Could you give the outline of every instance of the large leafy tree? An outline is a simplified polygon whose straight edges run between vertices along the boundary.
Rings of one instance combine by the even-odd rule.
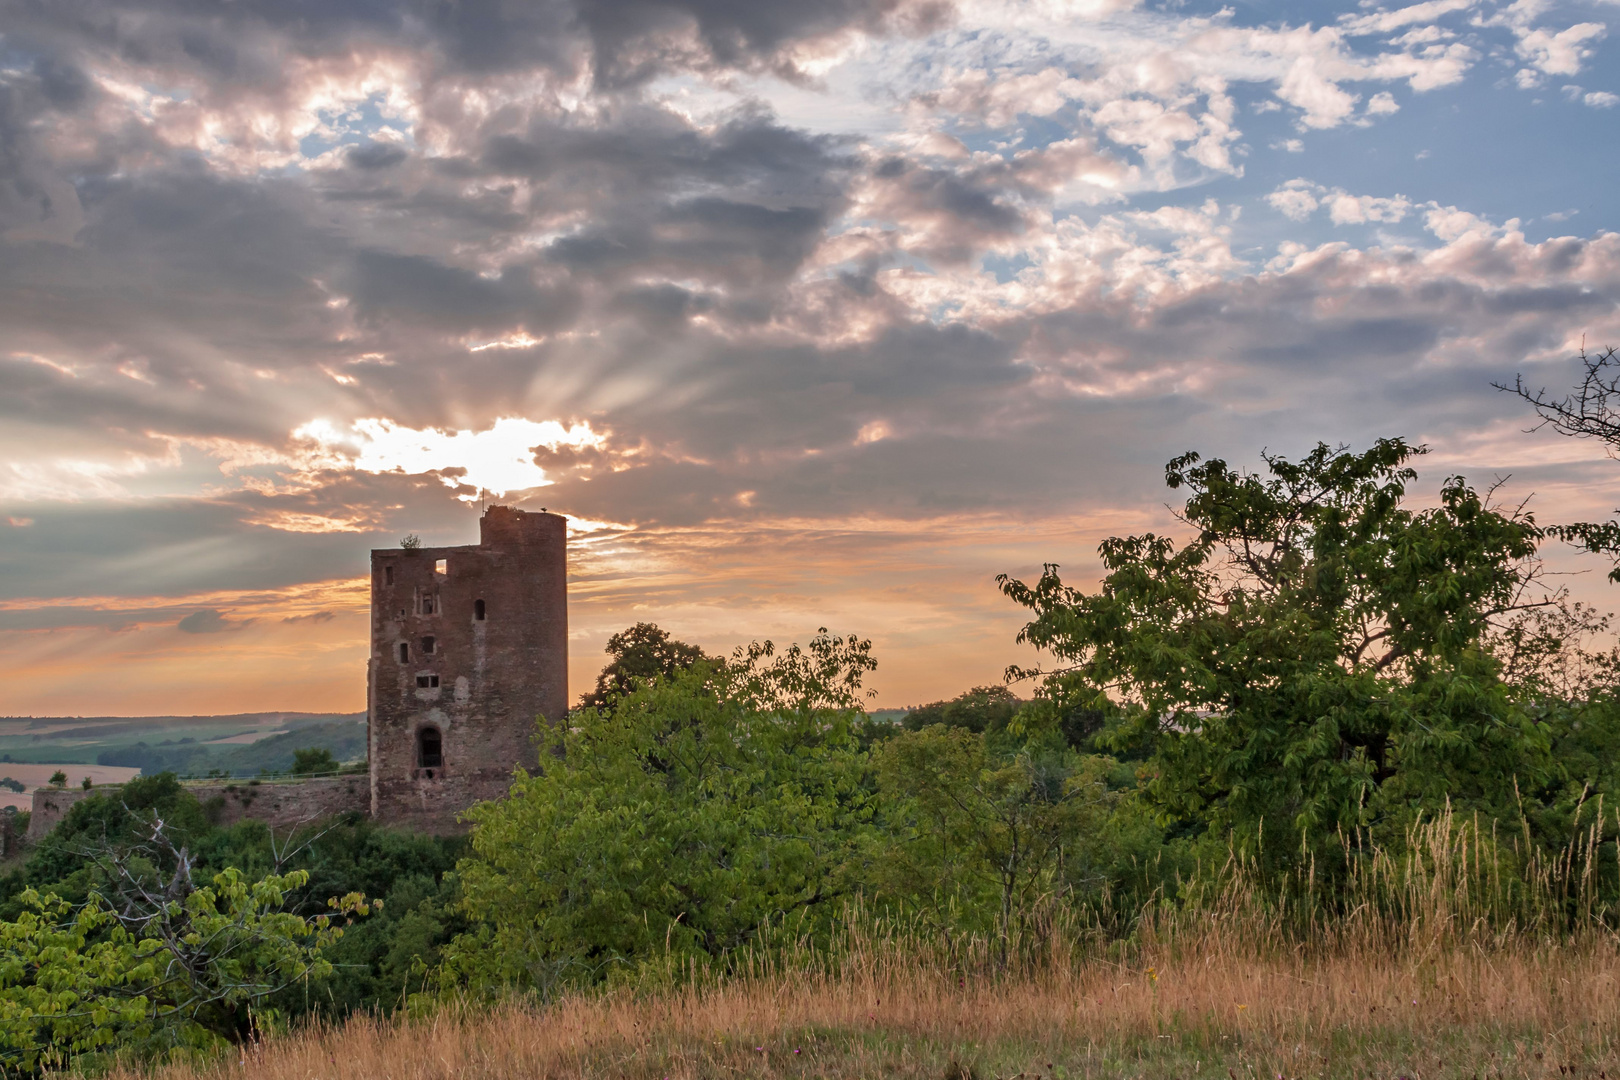
[[[878,897],[938,928],[991,933],[1004,960],[1017,942],[1030,943],[1057,904],[1087,897],[1107,880],[1111,856],[1142,834],[1141,823],[1116,814],[1119,795],[1108,790],[1103,778],[1110,759],[1079,755],[1049,733],[1011,749],[999,750],[994,739],[961,726],[938,724],[887,739],[874,752],[888,835],[871,872]]]
[[[702,659],[667,677],[641,681],[615,700],[611,712],[582,709],[535,773],[518,777],[507,798],[472,809],[474,853],[458,869],[467,911],[481,927],[460,942],[446,971],[471,979],[545,986],[561,981],[593,980],[670,955],[723,961],[737,949],[825,927],[869,829],[871,797],[854,725],[860,717],[860,677],[874,666],[868,642],[823,633],[804,648],[756,644],[726,660]]]
[[[902,719],[903,728],[912,731],[919,731],[935,725],[964,729],[976,733],[1004,730],[1023,703],[1004,685],[973,687],[952,699],[933,702],[910,710]]]
[[[609,710],[617,699],[631,692],[640,684],[652,679],[672,677],[706,657],[701,649],[672,637],[669,632],[652,623],[638,623],[609,637],[605,650],[612,659],[599,674],[595,688],[581,698],[580,707]]]
[[[1189,493],[1181,517],[1194,533],[1184,544],[1153,534],[1109,539],[1100,548],[1106,576],[1093,593],[1065,585],[1053,565],[1034,584],[1000,578],[1004,594],[1033,612],[1019,639],[1049,651],[1059,662],[1048,670],[1010,672],[1043,677],[1042,697],[1049,715],[1096,709],[1108,722],[1103,741],[1151,748],[1141,769],[1144,796],[1166,821],[1192,833],[1207,830],[1278,858],[1329,845],[1364,828],[1398,828],[1416,812],[1452,802],[1511,819],[1517,782],[1542,783],[1551,767],[1547,737],[1524,705],[1525,692],[1506,678],[1496,646],[1523,612],[1558,600],[1541,589],[1535,557],[1541,532],[1527,513],[1495,508],[1459,476],[1446,480],[1433,504],[1420,510],[1405,505],[1413,460],[1425,450],[1399,439],[1383,439],[1361,454],[1321,445],[1299,462],[1266,455],[1263,475],[1188,454],[1168,463],[1167,484]]]

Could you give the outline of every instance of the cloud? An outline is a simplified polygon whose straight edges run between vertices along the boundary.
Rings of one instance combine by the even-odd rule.
[[[321,451],[347,456],[347,467],[373,473],[395,472],[407,474],[440,473],[449,487],[476,489],[460,498],[475,502],[483,490],[500,497],[512,491],[541,487],[554,483],[535,460],[537,450],[555,451],[561,448],[600,450],[607,441],[584,421],[567,427],[555,420],[537,422],[523,418],[501,417],[483,431],[462,430],[452,432],[429,428],[415,431],[383,418],[362,418],[351,423],[346,433],[324,420],[314,420],[294,430],[293,437],[316,445]]]
[[[180,619],[176,624],[176,628],[185,634],[209,634],[241,629],[251,621],[234,621],[226,618],[225,614],[216,609],[201,609]]]
[[[410,532],[447,545],[473,539],[479,488],[572,513],[587,636],[642,608],[689,617],[727,645],[779,611],[820,626],[822,606],[949,651],[930,627],[997,626],[988,575],[1043,561],[1036,541],[1083,565],[1103,530],[1155,521],[1161,461],[1192,446],[1230,454],[1401,431],[1449,444],[1501,429],[1480,459],[1512,466],[1513,410],[1487,384],[1616,331],[1620,255],[1599,214],[1589,234],[1532,243],[1514,220],[1486,216],[1443,139],[1416,176],[1407,131],[1485,122],[1486,85],[1507,59],[1539,81],[1588,62],[1601,37],[1555,8],[1439,2],[1294,11],[1263,22],[1245,7],[1202,13],[1171,5],[550,0],[534,4],[333,3],[305,10],[254,0],[211,11],[145,0],[87,0],[71,8],[0,1],[9,57],[0,73],[0,495],[9,523],[0,571],[0,628],[45,672],[79,671],[51,650],[118,657],[120,678],[175,678],[186,650],[215,649],[282,686],[287,663],[357,633],[362,664],[366,552]],[[1376,147],[1377,184],[1351,180],[1345,163]],[[1321,172],[1295,180],[1307,128]],[[292,594],[347,581],[361,598]],[[1571,100],[1604,109],[1613,95],[1576,87]],[[273,640],[280,667],[237,651]],[[1559,123],[1592,124],[1607,114],[1564,109]],[[323,685],[353,687],[322,658]],[[1578,187],[1547,205],[1587,205]]]
[[[1319,186],[1303,179],[1296,179],[1288,182],[1266,197],[1268,202],[1276,209],[1290,219],[1296,221],[1303,221],[1319,207],[1320,203],[1317,197]]]
[[[1541,28],[1527,30],[1520,35],[1516,48],[1518,55],[1538,71],[1551,75],[1574,75],[1580,72],[1584,60],[1591,55],[1593,45],[1607,34],[1605,24],[1588,22],[1576,24],[1561,31],[1554,32]]]
[[[1365,109],[1367,116],[1384,116],[1391,115],[1399,111],[1400,107],[1392,95],[1388,91],[1377,93],[1370,98]]]
[[[1330,189],[1300,177],[1287,182],[1267,196],[1267,202],[1292,221],[1304,221],[1320,207],[1326,207],[1334,225],[1401,222],[1414,205],[1403,194],[1390,197],[1355,196],[1339,188]]]
[[[1403,27],[1421,23],[1431,23],[1442,15],[1469,10],[1476,6],[1478,0],[1424,0],[1426,1],[1387,11],[1380,11],[1358,16],[1340,15],[1339,24],[1348,34],[1386,34]]]
[[[347,148],[344,154],[346,161],[358,169],[371,171],[388,169],[403,163],[409,156],[409,151],[404,147],[391,142],[373,142],[363,145],[354,145]]]

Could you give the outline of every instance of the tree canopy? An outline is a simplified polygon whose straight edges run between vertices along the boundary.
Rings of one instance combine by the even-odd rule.
[[[852,887],[846,870],[859,851],[871,812],[863,755],[853,734],[862,676],[873,667],[869,643],[821,633],[807,646],[778,651],[767,641],[739,651],[729,660],[700,659],[667,678],[638,683],[609,710],[577,712],[537,772],[519,777],[508,798],[472,810],[474,854],[458,869],[468,912],[485,927],[486,941],[465,943],[467,963],[499,966],[501,977],[541,984],[564,978],[599,977],[671,954],[719,959],[775,934],[826,925],[837,899]]]
[[[1433,505],[1413,510],[1405,501],[1423,447],[1385,438],[1360,454],[1321,445],[1298,463],[1268,454],[1262,476],[1188,453],[1168,463],[1166,483],[1189,494],[1180,516],[1194,534],[1184,545],[1154,534],[1112,538],[1100,546],[1106,576],[1095,593],[1068,587],[1050,564],[1034,584],[1001,577],[1003,592],[1034,615],[1018,638],[1053,654],[1057,667],[1009,674],[1039,676],[1049,709],[1099,709],[1109,726],[1102,741],[1121,746],[1147,741],[1153,749],[1143,769],[1142,795],[1168,822],[1232,833],[1251,845],[1269,833],[1277,850],[1299,849],[1302,834],[1319,844],[1450,801],[1512,817],[1515,785],[1543,782],[1551,771],[1548,737],[1505,676],[1498,647],[1531,610],[1559,603],[1541,584],[1536,552],[1542,532],[1523,508],[1497,508],[1459,476],[1445,480]]]
[[[594,689],[581,697],[580,708],[609,709],[617,699],[633,691],[640,682],[650,679],[673,676],[705,658],[703,651],[697,647],[675,639],[666,631],[652,623],[638,622],[633,626],[610,636],[605,649],[611,659],[599,675]]]

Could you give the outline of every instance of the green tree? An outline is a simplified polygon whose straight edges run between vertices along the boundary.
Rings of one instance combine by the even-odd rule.
[[[338,772],[340,765],[328,748],[306,748],[294,750],[294,760],[291,770],[292,775],[326,774]]]
[[[193,845],[213,828],[206,811],[172,773],[137,778],[104,794],[93,794],[74,804],[62,821],[36,844],[20,874],[8,876],[3,892],[10,898],[0,910],[0,918],[15,915],[15,894],[28,885],[49,890],[76,903],[85,900],[96,882],[95,855],[110,850],[119,850],[145,842],[153,822],[161,821],[178,848]],[[165,855],[158,851],[151,856],[161,860]],[[176,867],[167,864],[161,868],[172,872]]]
[[[1515,786],[1546,782],[1553,773],[1548,736],[1526,709],[1526,693],[1505,679],[1498,648],[1516,613],[1558,601],[1539,588],[1535,556],[1541,533],[1528,513],[1496,510],[1459,476],[1443,483],[1435,506],[1415,511],[1402,505],[1420,447],[1389,438],[1358,454],[1321,445],[1299,463],[1267,455],[1265,476],[1186,454],[1167,465],[1167,484],[1190,493],[1181,515],[1195,535],[1183,546],[1155,534],[1106,540],[1100,548],[1106,575],[1095,593],[1066,586],[1053,565],[1034,584],[999,578],[1005,594],[1034,613],[1018,639],[1051,652],[1059,665],[1039,674],[1048,712],[1097,709],[1109,725],[1102,739],[1119,746],[1146,746],[1143,797],[1173,826],[1234,836],[1254,853],[1263,835],[1275,856],[1338,844],[1337,834],[1375,826],[1397,830],[1417,812],[1451,802],[1506,820],[1516,816]]]
[[[882,857],[874,861],[875,880],[884,898],[925,915],[933,926],[994,932],[1004,960],[1014,939],[1028,940],[1028,931],[1061,904],[1106,884],[1109,846],[1121,839],[1111,819],[1120,798],[1104,784],[1108,759],[1082,757],[1065,747],[1034,741],[1010,753],[996,754],[985,737],[962,726],[938,725],[906,732],[881,744],[875,753],[889,835]]]
[[[638,623],[609,637],[605,650],[611,658],[598,677],[595,689],[581,697],[580,708],[611,709],[617,699],[629,693],[645,680],[672,677],[706,657],[699,647],[672,638],[667,631],[652,623]]]
[[[20,896],[24,908],[16,919],[0,923],[0,1069],[19,1074],[81,1066],[117,1049],[152,1057],[177,1048],[202,1049],[246,1037],[278,1019],[263,1003],[295,981],[321,978],[332,970],[320,951],[342,935],[330,913],[307,918],[285,910],[289,892],[307,882],[306,870],[251,879],[232,867],[219,872],[208,885],[194,885],[189,857],[159,821],[151,824],[146,845],[127,851],[105,850],[101,856],[107,886],[80,905],[29,888]],[[363,897],[355,893],[330,903],[342,920],[369,912]],[[156,871],[159,862],[177,867],[171,874]]]
[[[573,716],[556,749],[533,775],[519,775],[508,798],[472,809],[474,854],[458,867],[467,911],[480,928],[460,941],[450,969],[472,979],[509,980],[545,987],[561,980],[595,980],[667,955],[723,960],[738,948],[773,941],[772,935],[825,931],[836,899],[852,887],[846,872],[870,829],[871,797],[852,725],[860,717],[860,677],[873,667],[869,643],[822,632],[805,649],[756,644],[726,660],[702,659],[662,680],[641,682],[617,701],[611,713],[587,709]]]
[[[965,729],[975,733],[1005,730],[1015,714],[1025,703],[1003,685],[975,687],[950,700],[934,702],[911,710],[902,718],[902,726],[915,732],[934,725]]]

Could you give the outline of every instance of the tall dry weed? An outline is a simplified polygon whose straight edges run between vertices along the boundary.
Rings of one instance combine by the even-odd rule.
[[[1183,904],[1152,903],[1126,937],[1110,936],[1095,917],[1053,906],[1009,952],[994,936],[963,939],[857,910],[834,941],[740,955],[723,974],[691,964],[643,972],[639,984],[479,1008],[453,1003],[416,1018],[361,1017],[267,1041],[226,1060],[157,1069],[162,1080],[511,1080],[547,1077],[990,1077],[1405,1077],[1620,1076],[1620,948],[1598,896],[1597,824],[1561,859],[1537,861],[1476,822],[1445,815],[1415,825],[1401,853],[1347,849],[1353,860],[1332,894],[1308,872],[1288,890],[1268,891],[1236,856]]]

